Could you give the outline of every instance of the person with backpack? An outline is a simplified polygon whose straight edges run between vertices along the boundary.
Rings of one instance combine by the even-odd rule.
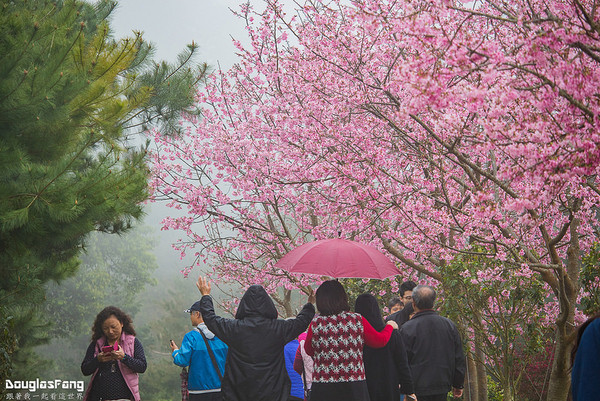
[[[189,367],[187,382],[187,388],[190,401],[218,401],[222,400],[221,387],[221,382],[225,366],[228,350],[227,345],[212,333],[205,324],[200,310],[200,301],[193,304],[186,312],[190,314],[190,318],[194,329],[187,333],[183,340],[180,349],[172,339],[170,343],[174,365],[185,367]]]

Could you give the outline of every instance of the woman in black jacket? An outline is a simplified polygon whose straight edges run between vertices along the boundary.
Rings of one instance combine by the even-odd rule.
[[[404,345],[398,330],[394,330],[389,342],[386,346],[377,349],[365,346],[363,350],[363,356],[367,385],[371,401],[399,401],[401,392],[414,398],[414,391],[412,377]],[[370,294],[363,294],[358,296],[355,305],[355,311],[363,316],[376,331],[381,331],[385,326],[376,298]]]
[[[315,295],[309,296],[309,301],[295,319],[285,320],[277,318],[278,314],[273,302],[262,286],[254,285],[249,288],[242,298],[234,319],[221,318],[215,314],[210,293],[210,283],[201,276],[196,284],[202,294],[200,309],[206,326],[229,347],[221,389],[224,401],[287,401],[290,393],[291,383],[285,367],[284,348],[287,343],[306,330],[316,312],[311,302]]]

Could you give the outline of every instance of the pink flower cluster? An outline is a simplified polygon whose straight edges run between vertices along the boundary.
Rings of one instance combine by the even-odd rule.
[[[197,96],[203,117],[190,121],[196,128],[178,139],[156,134],[151,183],[155,197],[185,214],[163,220],[165,228],[181,230],[189,238],[180,248],[199,247],[198,258],[208,258],[220,280],[264,284],[270,290],[309,284],[317,278],[291,277],[272,265],[292,248],[310,240],[344,235],[384,249],[403,267],[439,281],[439,268],[459,255],[477,254],[501,263],[519,283],[542,282],[548,292],[546,317],[550,323],[561,313],[575,316],[574,303],[563,303],[553,295],[564,290],[555,279],[557,271],[569,279],[578,275],[565,261],[589,250],[596,237],[594,225],[600,192],[596,180],[600,164],[600,98],[597,94],[600,80],[600,38],[593,28],[598,22],[589,2],[522,0],[501,3],[484,0],[479,2],[370,0],[357,2],[313,0],[298,8],[296,16],[288,17],[277,1],[273,0],[260,12],[245,4],[238,14],[246,21],[250,44],[246,47],[236,41],[241,61],[229,71],[219,71],[209,77]],[[474,286],[505,277],[484,266],[464,273]],[[509,294],[505,287],[489,304],[496,313]]]

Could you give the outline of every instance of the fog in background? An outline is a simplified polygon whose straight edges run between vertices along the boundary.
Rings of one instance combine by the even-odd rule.
[[[161,230],[161,220],[168,216],[186,213],[166,207],[166,202],[148,202],[144,207],[146,215],[132,231],[120,237],[91,233],[86,251],[82,256],[82,267],[77,275],[60,283],[49,283],[46,305],[55,335],[48,344],[42,343],[35,350],[48,363],[41,361],[37,369],[48,377],[90,381],[81,375],[80,366],[89,343],[94,316],[105,306],[115,305],[132,316],[137,335],[143,344],[149,368],[141,377],[140,387],[146,401],[180,400],[180,369],[173,364],[168,340],[173,339],[179,346],[185,333],[191,329],[190,316],[183,312],[201,297],[195,284],[199,275],[212,269],[208,266],[196,267],[186,279],[180,271],[195,262],[192,250],[184,260],[172,246],[179,238],[186,239],[182,231]],[[193,40],[199,47],[195,62],[208,64],[211,71],[220,68],[227,71],[237,61],[236,50],[232,43],[232,37],[244,43],[248,43],[243,20],[234,16],[229,8],[238,9],[240,0],[120,0],[117,9],[112,13],[111,25],[115,39],[131,36],[132,31],[141,31],[145,40],[154,44],[156,61],[176,62],[177,57]],[[219,309],[217,303],[231,298],[213,284],[213,295],[217,302],[215,306],[219,315],[229,317],[228,313]],[[227,286],[224,290],[240,298],[245,289]],[[304,303],[305,295],[294,294],[294,302],[299,305]],[[263,8],[262,0],[251,0],[259,10]],[[150,280],[149,273],[157,284],[141,287]],[[156,264],[150,254],[150,249],[156,258]],[[157,269],[145,268],[157,264]],[[119,276],[120,271],[130,273]]]
[[[197,61],[206,62],[214,68],[219,62],[223,69],[229,69],[237,60],[234,47],[231,41],[231,36],[245,43],[246,35],[242,20],[238,19],[231,13],[230,9],[238,10],[239,4],[246,1],[235,0],[120,0],[119,4],[112,17],[112,26],[116,37],[122,37],[128,35],[133,31],[142,31],[146,40],[156,44],[156,58],[174,62],[177,55],[185,46],[193,41],[199,45],[200,52]],[[253,3],[260,4],[260,0],[254,0]]]
[[[145,40],[154,44],[156,60],[163,60],[174,63],[179,53],[193,41],[199,46],[195,62],[206,62],[211,70],[219,68],[227,70],[237,61],[236,50],[232,43],[232,37],[245,42],[246,34],[243,21],[233,15],[230,9],[238,10],[238,0],[120,0],[117,8],[113,13],[111,24],[115,37],[119,38],[131,35],[133,31],[141,31]],[[193,270],[188,279],[184,279],[180,272],[184,267],[193,263],[192,251],[181,261],[179,252],[171,247],[185,233],[178,231],[161,231],[161,220],[167,216],[175,214],[176,210],[166,207],[165,202],[147,203],[145,210],[147,214],[142,223],[151,228],[156,239],[156,254],[159,266],[155,274],[159,282],[159,286],[174,285],[178,292],[185,293],[189,306],[200,297],[195,282],[201,271],[197,268]],[[143,315],[152,313],[153,305],[145,305],[136,320],[143,319]],[[146,293],[155,293],[157,288],[149,287]],[[220,291],[213,286],[215,297],[219,297]],[[207,267],[201,270],[211,269]]]
[[[141,31],[145,40],[155,45],[155,59],[174,63],[179,53],[193,41],[199,46],[196,62],[209,64],[209,71],[219,69],[227,70],[238,61],[232,38],[245,44],[249,43],[245,27],[245,21],[235,16],[231,10],[238,11],[240,3],[247,3],[247,0],[120,0],[117,8],[113,13],[111,23],[115,37],[119,38],[131,35],[132,31]],[[160,281],[160,286],[174,281],[180,289],[189,295],[188,301],[192,302],[200,297],[195,282],[200,272],[196,267],[187,279],[183,279],[180,272],[184,267],[193,263],[193,252],[189,252],[185,259],[181,260],[179,253],[170,246],[185,233],[177,231],[160,231],[161,220],[167,216],[176,214],[177,210],[166,207],[164,203],[148,203],[145,209],[147,214],[143,223],[155,230],[155,236],[157,240],[156,254],[159,264],[159,268],[155,275]],[[263,0],[250,0],[257,10],[265,9]],[[294,0],[286,0],[281,3],[288,7],[287,12],[293,12]],[[221,292],[213,286],[215,299],[219,300]],[[241,296],[243,289],[232,289]],[[227,287],[227,291],[232,291],[231,287]],[[203,271],[211,268],[205,267]]]

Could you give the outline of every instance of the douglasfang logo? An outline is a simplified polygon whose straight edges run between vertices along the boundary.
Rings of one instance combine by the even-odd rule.
[[[75,390],[78,392],[84,392],[84,381],[80,380],[77,381],[73,380],[63,380],[59,379],[49,380],[40,380],[39,378],[34,380],[5,380],[5,390],[25,390],[31,392],[35,392],[39,390]]]

